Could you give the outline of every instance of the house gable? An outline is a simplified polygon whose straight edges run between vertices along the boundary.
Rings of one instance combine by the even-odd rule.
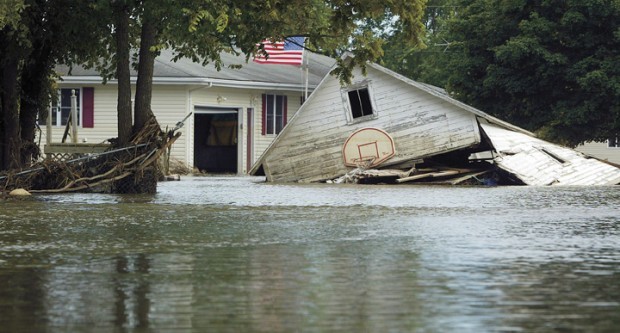
[[[329,75],[319,86],[290,122],[252,171],[256,173],[261,163],[269,181],[321,181],[345,173],[350,169],[344,165],[342,157],[342,146],[350,134],[362,128],[371,127],[381,129],[393,137],[396,144],[395,156],[383,165],[388,165],[460,149],[480,143],[480,135],[476,120],[476,115],[387,73],[369,66],[367,76],[363,76],[359,70],[355,71],[351,87],[369,87],[375,116],[364,116],[362,121],[352,121],[348,104],[348,88],[340,86],[338,79]]]

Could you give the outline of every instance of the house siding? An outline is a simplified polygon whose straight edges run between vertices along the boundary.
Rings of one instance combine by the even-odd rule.
[[[616,147],[608,147],[607,142],[587,142],[575,148],[577,150],[581,152],[595,157],[602,160],[617,164],[620,164],[620,148]]]
[[[224,108],[237,108],[242,115],[242,125],[239,129],[240,137],[238,149],[241,149],[241,174],[247,173],[247,139],[248,121],[247,112],[248,108],[253,108],[254,112],[252,128],[253,144],[252,153],[253,159],[250,164],[253,164],[276,137],[276,135],[262,135],[261,98],[262,93],[273,93],[287,96],[288,104],[287,122],[300,107],[301,92],[278,92],[250,89],[240,89],[216,87],[197,90],[191,93],[191,98],[192,108],[196,106],[202,106]],[[187,157],[188,165],[193,166],[193,140],[188,141]],[[193,138],[194,124],[192,119],[187,130]],[[219,101],[217,97],[222,97]]]
[[[396,154],[386,165],[454,150],[480,143],[480,135],[474,115],[382,72],[368,68],[368,76],[364,77],[359,71],[353,73],[357,79],[369,81],[378,117],[364,122],[347,123],[346,109],[339,82],[336,78],[330,77],[322,84],[308,102],[273,147],[263,161],[268,180],[288,182],[295,181],[317,181],[331,178],[349,171],[342,161],[342,146],[350,134],[361,128],[370,127],[380,128],[392,136],[395,142]]]
[[[111,138],[115,138],[118,136],[117,121],[117,85],[83,85],[94,87],[94,128],[86,128],[80,127],[78,130],[78,142],[102,143]],[[153,86],[152,109],[160,124],[163,129],[169,128],[173,128],[178,121],[182,120],[187,109],[186,104],[185,92],[186,88],[178,86]],[[186,140],[181,139],[176,141],[172,148],[171,157],[176,159],[185,160],[185,150]],[[52,142],[61,142],[64,131],[64,127],[56,126],[52,128]],[[46,134],[46,127],[42,126],[41,138],[44,143]],[[73,86],[58,85],[62,88],[78,88],[81,86],[71,85]]]
[[[216,107],[237,108],[241,113],[242,119],[239,130],[240,167],[239,173],[243,174],[247,173],[247,121],[247,108],[254,108],[252,160],[250,164],[254,163],[275,138],[275,135],[262,135],[261,108],[261,93],[273,93],[287,96],[288,104],[287,123],[300,107],[301,92],[291,91],[268,91],[256,89],[247,89],[219,87],[155,84],[153,88],[151,107],[162,129],[171,129],[189,113],[194,111],[195,105]],[[71,88],[94,87],[94,128],[78,128],[78,142],[102,143],[111,138],[117,138],[117,86],[113,84],[105,85],[101,84],[69,85],[60,83],[59,88]],[[193,137],[194,129],[193,117],[189,117],[179,131],[183,135],[173,144],[171,152],[171,159],[180,161],[189,167],[193,167],[194,147]],[[61,142],[65,127],[55,126],[52,130],[52,142]],[[46,127],[42,123],[40,137],[43,145],[46,139]],[[218,95],[226,100],[218,100]]]
[[[151,104],[151,108],[160,125],[163,130],[174,128],[178,122],[182,120],[186,115],[188,111],[187,104],[187,87],[183,86],[176,86],[154,85],[153,90]],[[186,146],[188,143],[189,133],[185,126],[180,131],[183,135],[173,144],[170,155],[171,159],[185,161],[186,151]]]
[[[98,85],[59,85],[60,88],[71,88],[94,87],[94,128],[84,128],[80,127],[78,130],[78,142],[101,143],[111,138],[117,137],[116,116],[116,86]],[[61,142],[65,127],[63,126],[52,126],[52,142]],[[42,143],[45,143],[47,130],[45,124],[40,124],[41,128],[40,138]],[[70,141],[69,137],[67,140]]]

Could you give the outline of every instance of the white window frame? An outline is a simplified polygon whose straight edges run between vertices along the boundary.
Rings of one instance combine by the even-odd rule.
[[[607,141],[607,148],[616,149],[620,148],[620,136],[616,136],[615,138],[609,138]],[[616,140],[611,140],[614,139]]]
[[[364,80],[364,81],[351,85],[345,88],[341,89],[341,94],[345,108],[346,119],[348,124],[355,124],[361,122],[372,120],[378,118],[378,110],[375,103],[373,89],[370,80]],[[362,90],[365,89],[368,91],[368,96],[370,103],[372,113],[358,117],[353,117],[353,109],[351,103],[350,96],[350,92]]]
[[[83,116],[82,112],[83,100],[83,92],[81,87],[72,87],[70,88],[64,87],[57,90],[57,99],[56,103],[52,102],[50,106],[52,115],[55,111],[56,121],[57,122],[53,122],[54,118],[52,118],[52,126],[57,127],[65,127],[67,124],[62,124],[62,95],[62,90],[75,90],[78,95],[77,101],[78,125],[80,127],[82,127],[82,122]],[[69,113],[70,111],[70,106],[69,107]],[[70,105],[70,100],[68,104]]]
[[[265,93],[265,100],[265,136],[275,136],[279,134],[286,125],[287,121],[285,118],[285,111],[287,100],[286,95],[279,95],[275,93]],[[277,113],[278,97],[282,98],[281,109],[281,119],[282,125],[278,132],[277,123]],[[273,115],[272,120],[272,131],[270,134],[267,124],[269,121],[269,116],[270,111]],[[273,96],[273,105],[271,111],[269,108],[269,104],[268,102],[269,96]]]

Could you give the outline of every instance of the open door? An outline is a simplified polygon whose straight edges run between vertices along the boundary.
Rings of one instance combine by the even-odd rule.
[[[238,145],[239,136],[238,129],[239,114],[238,109],[197,107],[195,107],[194,124],[194,166],[201,171],[209,173],[238,173]]]

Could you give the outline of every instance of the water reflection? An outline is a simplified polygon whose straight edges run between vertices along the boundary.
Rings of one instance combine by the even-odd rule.
[[[148,296],[150,289],[150,285],[143,279],[127,279],[127,275],[132,275],[143,276],[149,273],[150,265],[150,261],[143,253],[135,256],[122,256],[115,258],[116,264],[114,283],[115,305],[115,318],[114,322],[115,326],[143,328],[148,326],[148,315],[150,311],[150,304]]]
[[[620,325],[620,223],[617,206],[620,198],[619,187],[585,188],[485,188],[389,186],[275,185],[250,178],[197,178],[161,184],[157,195],[139,196],[76,194],[38,197],[30,201],[0,201],[0,331],[54,331],[113,330],[275,332],[306,331],[440,332],[523,331],[616,331]]]

